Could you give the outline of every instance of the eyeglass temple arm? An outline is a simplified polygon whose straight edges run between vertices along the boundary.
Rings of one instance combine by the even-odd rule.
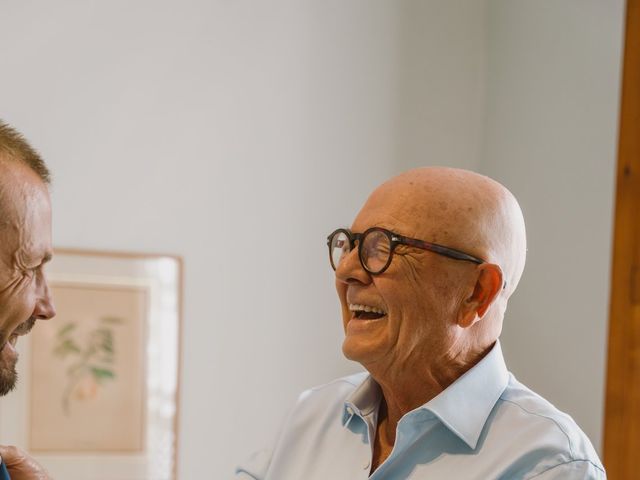
[[[393,240],[400,243],[432,251],[455,259],[469,261],[478,264],[486,263],[484,260],[454,249],[431,243],[405,237],[394,235]],[[505,278],[502,287],[503,291],[507,286],[507,282]]]
[[[469,261],[478,264],[486,263],[485,261],[479,258],[460,251],[458,250],[432,243],[406,237],[398,235],[394,235],[393,240],[400,243],[432,251],[451,258],[465,261]]]

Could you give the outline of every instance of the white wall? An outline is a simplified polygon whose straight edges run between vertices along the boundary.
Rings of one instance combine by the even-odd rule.
[[[467,2],[440,0],[421,7],[419,2],[354,1],[136,1],[5,2],[0,18],[1,116],[25,133],[43,153],[54,173],[54,238],[57,246],[181,254],[185,259],[185,296],[179,473],[182,479],[226,477],[239,459],[268,442],[300,390],[358,369],[342,359],[340,321],[323,239],[334,227],[349,224],[369,190],[398,169],[394,162],[401,152],[416,158],[424,148],[437,162],[454,164],[477,153],[482,86],[477,76],[482,64],[482,28],[466,10]],[[421,87],[437,89],[438,101],[426,116],[412,102],[414,93],[423,105],[427,96]],[[422,41],[430,47],[426,58],[420,47],[407,45]]]
[[[462,0],[434,1],[412,0],[401,2],[401,45],[398,62],[399,89],[397,134],[398,148],[394,161],[397,172],[417,166],[430,165],[450,165],[474,170],[478,169],[482,154],[486,66],[486,0]]]
[[[510,302],[502,338],[506,358],[512,371],[524,382],[574,417],[599,450],[601,445],[607,334],[612,215],[614,198],[620,71],[624,6],[623,0],[550,0],[538,1],[490,0],[488,14],[487,104],[485,126],[485,146],[481,170],[507,185],[519,199],[524,212],[528,231],[528,261],[520,287]]]
[[[457,0],[388,2],[383,0],[325,1],[66,1],[54,2],[4,2],[0,19],[0,116],[24,132],[43,153],[54,172],[55,242],[57,246],[176,253],[186,258],[179,478],[223,478],[244,455],[268,442],[299,390],[357,369],[340,358],[341,330],[323,238],[334,226],[349,224],[369,190],[391,174],[418,164],[446,164],[481,169],[503,181],[521,198],[530,232],[530,258],[521,289],[511,305],[503,342],[512,369],[524,380],[576,416],[597,445],[600,431],[620,33],[622,1],[495,2]]]

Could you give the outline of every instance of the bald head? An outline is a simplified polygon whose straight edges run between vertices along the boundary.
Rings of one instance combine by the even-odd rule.
[[[515,289],[523,271],[526,253],[524,221],[517,201],[505,187],[487,177],[464,170],[436,167],[408,171],[385,182],[372,193],[351,226],[351,232],[361,234],[376,226],[403,237],[390,244],[361,237],[357,250],[344,243],[335,267],[337,292],[341,303],[345,337],[342,350],[347,358],[360,362],[380,384],[404,383],[400,379],[406,375],[408,384],[415,385],[416,374],[431,388],[423,397],[431,398],[483,357],[499,337],[508,299]],[[387,261],[385,270],[373,274],[363,263],[363,256]],[[449,249],[439,250],[414,240],[438,244]],[[461,251],[473,257],[457,256]]]
[[[404,234],[461,250],[500,266],[507,286],[504,293],[508,299],[515,289],[523,272],[526,256],[526,236],[523,216],[517,200],[503,185],[485,176],[466,170],[442,167],[426,167],[408,171],[397,176],[384,183],[372,193],[362,210],[374,210],[381,215],[380,221],[384,222],[384,216],[403,221],[410,230]]]

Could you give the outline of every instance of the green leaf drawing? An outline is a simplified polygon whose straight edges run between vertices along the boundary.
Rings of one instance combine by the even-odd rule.
[[[57,335],[59,338],[64,336],[66,335],[75,329],[77,325],[72,322],[65,325],[61,328],[58,330]]]
[[[54,352],[57,356],[64,358],[71,354],[77,354],[81,353],[80,347],[71,339],[64,339],[60,344],[55,347]]]
[[[102,317],[100,320],[101,322],[113,325],[120,325],[124,323],[122,319],[115,317],[108,316],[106,317]]]
[[[99,319],[98,325],[87,333],[82,342],[78,340],[77,322],[70,322],[62,326],[57,332],[56,337],[57,341],[53,347],[53,354],[69,362],[66,369],[67,383],[62,398],[63,411],[69,416],[72,398],[76,401],[86,401],[94,398],[104,383],[115,380],[116,374],[112,367],[117,353],[115,342],[114,329],[124,324],[124,320],[114,316],[107,316]]]
[[[115,378],[114,372],[105,368],[93,366],[89,368],[97,382],[101,382],[106,379],[111,379]]]

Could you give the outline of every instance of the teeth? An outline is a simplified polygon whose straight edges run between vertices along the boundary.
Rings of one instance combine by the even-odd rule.
[[[349,310],[353,312],[356,312],[361,311],[375,313],[379,314],[384,315],[387,313],[380,309],[379,308],[366,305],[356,304],[349,304]]]

